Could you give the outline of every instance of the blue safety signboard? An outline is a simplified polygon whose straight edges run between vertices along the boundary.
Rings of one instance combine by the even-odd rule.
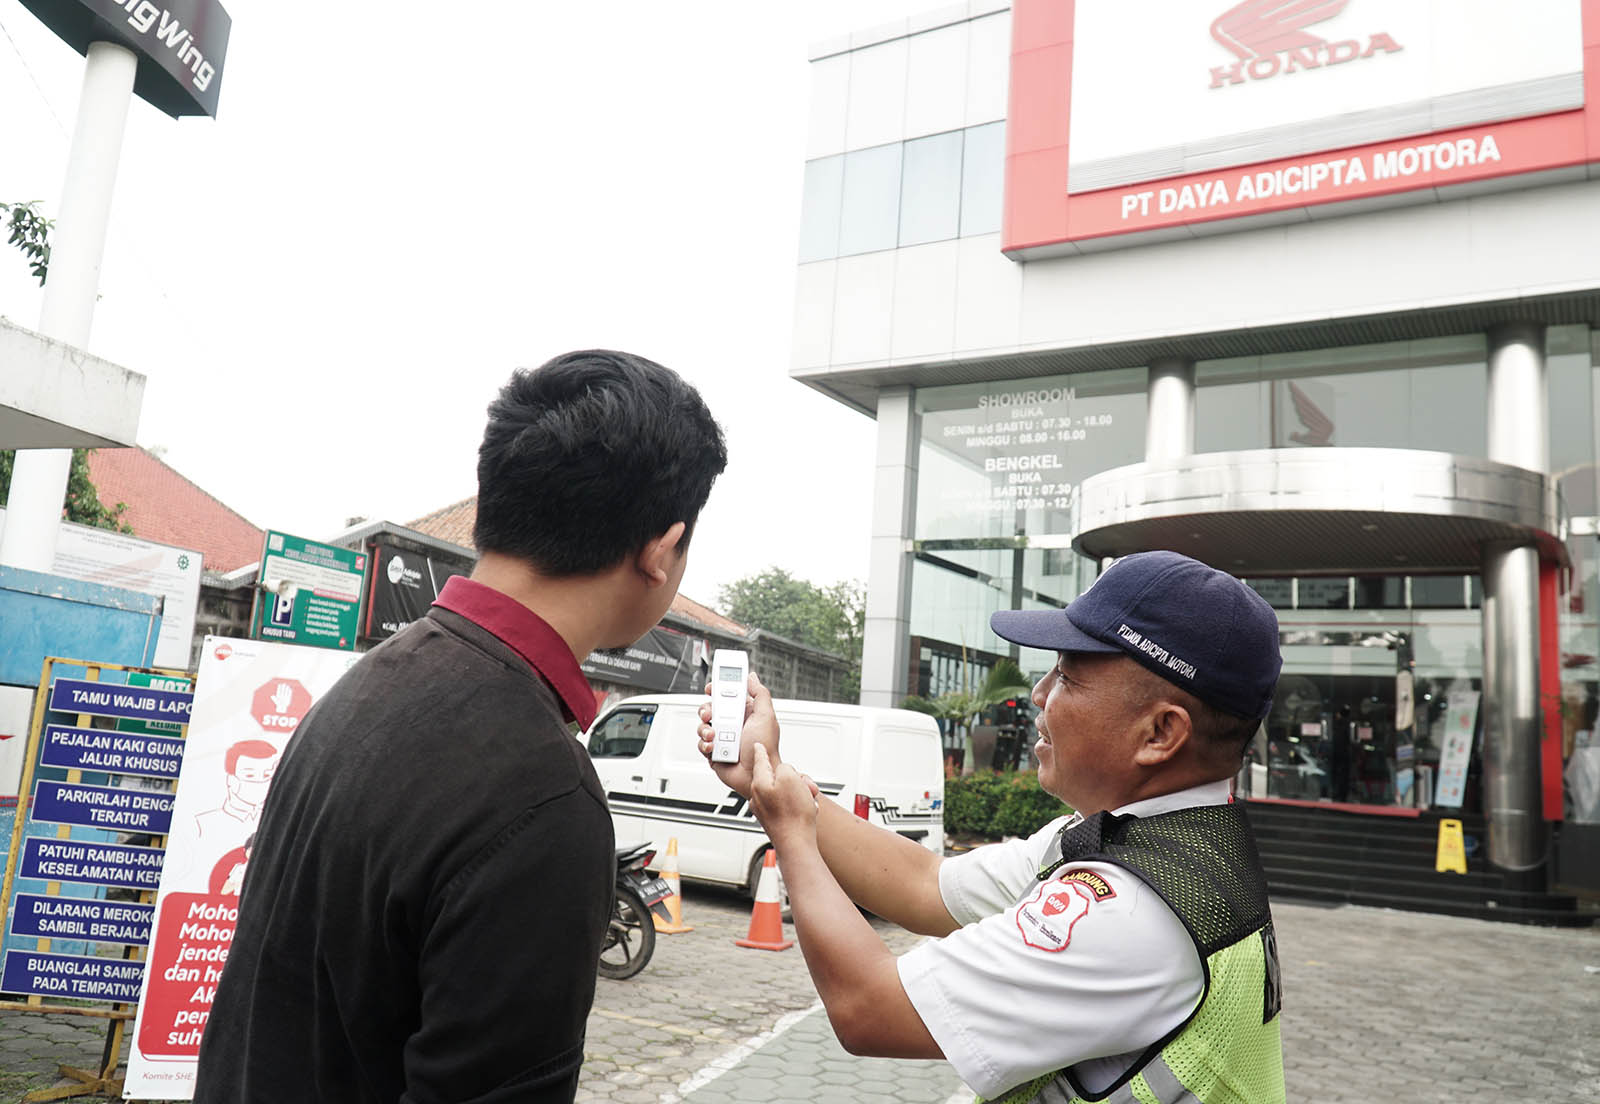
[[[40,761],[42,765],[66,768],[162,778],[178,778],[184,745],[183,740],[170,737],[105,730],[50,725],[44,729]]]
[[[170,827],[174,796],[147,791],[41,781],[36,786],[32,819],[41,822],[91,826],[129,832],[165,835]]]
[[[0,974],[0,992],[130,1003],[137,1003],[145,964],[141,961],[89,956],[65,955],[13,950],[6,952],[3,970]]]
[[[73,939],[144,946],[148,944],[154,915],[154,906],[145,904],[32,894],[16,894],[12,931],[16,935],[58,939]]]
[[[165,852],[160,848],[33,836],[24,840],[18,874],[23,878],[150,890],[157,890]]]
[[[152,687],[128,686],[96,681],[59,678],[51,683],[47,709],[59,712],[181,724],[189,723],[193,692],[160,689]]]

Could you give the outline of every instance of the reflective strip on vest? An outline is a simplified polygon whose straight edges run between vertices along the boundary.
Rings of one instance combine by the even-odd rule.
[[[1106,1098],[1106,1104],[1142,1104],[1132,1090],[1132,1080]],[[1072,1099],[1077,1099],[1075,1095]]]
[[[1199,1099],[1183,1085],[1162,1056],[1158,1055],[1143,1068],[1140,1075],[1161,1104],[1200,1104]]]
[[[1144,1104],[1144,1100],[1134,1092],[1134,1083],[1142,1076],[1145,1086],[1159,1104],[1201,1104],[1197,1097],[1184,1087],[1165,1061],[1159,1055],[1144,1067],[1140,1074],[1107,1096],[1100,1104]],[[1062,1073],[1038,1078],[1012,1090],[991,1104],[1021,1104],[1026,1101],[1035,1101],[1039,1104],[1066,1104],[1079,1099]],[[979,1095],[974,1104],[990,1104]]]

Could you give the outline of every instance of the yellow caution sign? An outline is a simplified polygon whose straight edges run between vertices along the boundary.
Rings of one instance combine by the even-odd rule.
[[[1439,831],[1436,856],[1436,871],[1441,872],[1452,872],[1463,874],[1467,873],[1462,823],[1459,819],[1442,819],[1439,824]]]

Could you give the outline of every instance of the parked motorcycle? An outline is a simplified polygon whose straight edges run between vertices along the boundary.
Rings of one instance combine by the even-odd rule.
[[[650,917],[652,912],[670,921],[671,915],[664,902],[671,893],[671,887],[664,879],[650,875],[645,869],[655,857],[653,847],[646,843],[632,848],[618,848],[616,888],[611,917],[598,965],[599,975],[614,979],[627,979],[642,970],[653,954],[657,932]]]

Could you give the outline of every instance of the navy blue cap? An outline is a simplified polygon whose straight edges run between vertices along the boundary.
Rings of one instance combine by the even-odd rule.
[[[1261,718],[1269,712],[1282,663],[1276,614],[1263,598],[1235,577],[1172,551],[1137,553],[1118,560],[1064,610],[996,611],[990,621],[993,631],[1003,639],[1025,646],[1064,652],[1123,653],[1213,707],[1243,718]]]

